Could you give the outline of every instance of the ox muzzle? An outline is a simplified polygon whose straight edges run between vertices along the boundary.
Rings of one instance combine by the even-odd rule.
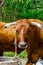
[[[19,42],[18,45],[19,48],[23,49],[27,48],[27,43],[25,42]]]

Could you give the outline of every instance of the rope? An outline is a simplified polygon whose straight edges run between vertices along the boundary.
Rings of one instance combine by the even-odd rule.
[[[16,28],[14,31],[15,39],[14,43],[15,45],[15,56],[17,56],[17,37]]]

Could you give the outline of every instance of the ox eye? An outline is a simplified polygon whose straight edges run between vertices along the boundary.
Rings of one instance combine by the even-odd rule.
[[[30,35],[31,30],[28,30],[27,33],[26,37],[28,37],[29,33]]]
[[[30,32],[32,30],[30,29],[28,32]]]

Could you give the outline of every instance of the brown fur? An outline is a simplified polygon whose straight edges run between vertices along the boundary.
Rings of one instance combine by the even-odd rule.
[[[15,37],[14,32],[14,26],[13,28],[11,27],[5,29],[4,26],[6,23],[0,22],[0,54],[1,56],[3,52],[6,51],[14,51],[14,41]]]
[[[14,25],[7,28],[4,28],[4,25],[8,23],[0,22],[0,55],[2,56],[4,51],[13,51],[14,53],[15,49],[15,44],[14,46],[15,39],[15,35],[14,30],[15,32],[15,26]],[[18,48],[18,52],[19,54],[22,50]]]
[[[33,65],[31,64],[36,63],[39,58],[43,57],[43,29],[38,28],[38,27],[31,25],[30,24],[33,20],[33,22],[37,22],[41,24],[42,26],[43,24],[43,22],[39,21],[41,20],[33,19],[28,19],[30,20],[26,19],[20,19],[22,20],[18,20],[16,26],[17,30],[16,28],[17,34],[17,43],[19,44],[21,42],[26,42],[28,46],[26,49],[26,50],[28,57],[28,63],[27,61],[26,65]],[[4,52],[2,51],[7,51],[5,50],[10,51],[14,51],[15,47],[14,46],[14,38],[15,40],[14,35],[14,26],[12,26],[8,28],[4,29],[2,25],[1,23],[1,25],[0,28],[1,26],[0,33],[0,54]],[[18,52],[19,52],[23,49],[18,48]],[[24,23],[24,24],[19,26],[17,25],[21,24]],[[25,25],[24,26],[25,23],[29,25],[30,26]],[[23,33],[20,32],[23,30]]]
[[[18,34],[17,38],[18,36],[17,40],[18,38],[18,43],[22,42],[26,42],[28,46],[26,49],[28,57],[28,63],[27,61],[26,65],[33,65],[31,64],[36,63],[39,58],[43,57],[43,29],[38,28],[37,26],[31,25],[31,22],[37,22],[41,24],[43,27],[43,22],[39,21],[41,20],[33,19],[20,19],[22,20],[18,20],[17,23],[18,24],[16,27],[17,27],[17,34]],[[19,26],[18,26],[20,24],[22,24],[23,22],[24,24]],[[29,25],[29,27],[26,25],[25,24],[24,26],[25,23]],[[20,32],[23,30],[23,33]]]

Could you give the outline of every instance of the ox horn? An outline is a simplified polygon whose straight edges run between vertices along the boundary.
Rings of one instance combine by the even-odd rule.
[[[43,28],[42,25],[37,22],[31,22],[31,24],[36,26],[40,28],[41,30]]]
[[[12,22],[7,24],[3,27],[6,28],[10,27],[9,26],[17,24],[15,23],[17,22]]]

